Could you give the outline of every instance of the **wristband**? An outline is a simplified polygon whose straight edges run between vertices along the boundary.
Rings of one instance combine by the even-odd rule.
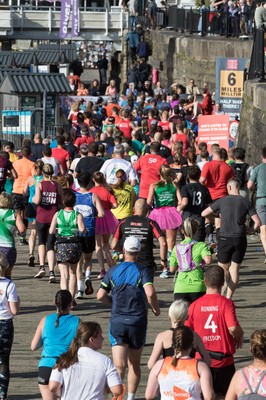
[[[163,258],[159,259],[163,262],[167,262],[169,260],[165,259],[161,259]]]

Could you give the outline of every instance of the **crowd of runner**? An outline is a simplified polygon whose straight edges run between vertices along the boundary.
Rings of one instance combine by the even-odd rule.
[[[162,400],[179,396],[196,399],[213,399],[216,394],[231,400],[256,392],[266,398],[266,330],[257,330],[251,337],[251,349],[255,363],[235,374],[233,353],[242,345],[243,331],[238,322],[232,297],[238,285],[240,268],[247,246],[247,234],[260,230],[263,247],[266,255],[266,186],[264,182],[266,163],[266,148],[262,149],[262,164],[254,168],[245,162],[245,150],[239,147],[227,151],[214,143],[209,152],[206,143],[197,141],[197,113],[221,113],[219,107],[212,108],[207,87],[203,92],[204,98],[201,106],[195,103],[196,88],[192,79],[186,91],[191,90],[192,99],[180,101],[174,87],[172,99],[168,100],[158,84],[156,100],[143,93],[138,99],[134,93],[134,86],[129,87],[128,97],[119,105],[112,94],[107,104],[101,97],[95,104],[77,101],[68,115],[69,130],[59,129],[53,141],[36,134],[32,141],[24,139],[21,151],[15,151],[13,142],[2,142],[0,157],[0,226],[1,352],[0,399],[6,399],[9,381],[9,359],[13,338],[13,317],[19,310],[19,298],[11,276],[16,277],[16,243],[28,250],[28,267],[37,269],[32,275],[36,279],[42,279],[48,271],[48,283],[54,283],[60,278],[60,288],[55,297],[56,313],[47,316],[40,321],[32,342],[32,351],[44,346],[37,376],[42,399],[103,399],[105,387],[109,387],[115,398],[122,398],[126,386],[128,400],[135,400],[141,372],[140,362],[147,331],[147,303],[156,317],[161,315],[153,282],[156,270],[160,269],[159,278],[166,279],[175,272],[174,301],[169,310],[171,327],[157,336],[148,366],[151,370],[146,392],[146,399],[155,399],[159,388]],[[102,345],[102,329],[96,322],[83,322],[69,312],[75,309],[78,313],[78,301],[94,292],[91,277],[92,268],[97,269],[99,284],[97,299],[111,307],[109,338],[112,348],[113,362],[98,352]],[[256,207],[252,204],[249,190],[257,185]],[[160,265],[154,254],[154,245],[158,240]],[[127,384],[122,384],[128,366]],[[93,265],[94,251],[97,261]],[[54,272],[58,265],[59,276]],[[15,231],[20,237],[15,241]],[[38,258],[35,248],[38,243]],[[217,260],[219,265],[210,265]]]

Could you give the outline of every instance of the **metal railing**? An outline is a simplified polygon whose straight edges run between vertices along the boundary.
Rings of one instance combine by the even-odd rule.
[[[264,52],[265,44],[265,31],[261,29],[256,29],[255,31],[253,45],[252,52],[248,74],[248,78],[249,80],[258,79],[259,82],[265,82],[265,56]]]

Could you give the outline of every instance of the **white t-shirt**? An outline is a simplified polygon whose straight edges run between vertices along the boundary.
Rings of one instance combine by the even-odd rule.
[[[44,163],[45,164],[49,164],[53,166],[54,171],[53,175],[56,176],[59,174],[58,161],[58,160],[53,157],[49,157],[49,158],[44,157],[41,159]]]
[[[104,391],[106,386],[111,387],[122,383],[119,375],[112,362],[108,357],[87,347],[81,347],[78,351],[78,362],[66,369],[62,369],[60,372],[56,369],[52,370],[50,381],[54,381],[59,382],[62,386],[62,393],[61,400],[74,400],[72,399],[86,400],[90,399],[97,400],[104,400]]]
[[[13,318],[13,314],[12,314],[10,309],[9,302],[18,302],[18,297],[15,284],[13,282],[6,278],[0,278],[0,320],[6,320],[11,319]]]
[[[127,177],[129,181],[136,180],[137,180],[137,175],[131,163],[123,159],[115,158],[116,159],[106,160],[100,170],[104,175],[108,184],[115,184],[117,183],[116,172],[120,169],[121,169],[125,172]]]

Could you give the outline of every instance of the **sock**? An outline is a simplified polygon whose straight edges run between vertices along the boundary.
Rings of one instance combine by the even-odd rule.
[[[77,287],[78,291],[79,291],[83,292],[84,290],[84,286],[82,280],[78,280],[77,283]]]
[[[127,400],[134,400],[135,398],[135,394],[133,393],[128,393],[128,395]]]
[[[90,270],[86,270],[85,276],[86,278],[90,278],[90,274],[91,274]]]

